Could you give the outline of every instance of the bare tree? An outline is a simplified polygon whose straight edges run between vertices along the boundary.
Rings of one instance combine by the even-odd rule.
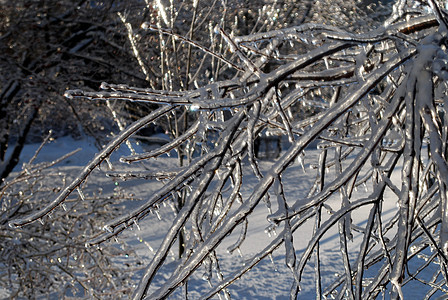
[[[131,292],[134,283],[133,274],[143,268],[142,263],[131,249],[125,244],[114,243],[97,248],[84,246],[92,235],[98,234],[100,224],[123,209],[125,201],[129,201],[129,197],[117,190],[113,194],[103,193],[103,187],[91,186],[85,182],[83,188],[86,194],[81,192],[66,199],[63,209],[51,215],[48,221],[43,220],[25,228],[15,229],[8,226],[8,222],[14,218],[26,215],[43,206],[41,200],[61,191],[54,184],[62,186],[74,176],[67,170],[63,173],[54,168],[55,165],[79,151],[79,149],[51,162],[36,163],[35,159],[41,150],[46,151],[43,143],[31,160],[24,164],[22,171],[9,178],[0,189],[1,206],[0,219],[0,289],[8,291],[8,297],[12,299],[20,298],[33,299],[45,297],[52,298],[63,298],[67,296],[100,299],[123,297]],[[44,142],[50,140],[50,134]]]
[[[175,113],[196,119],[168,143],[155,150],[120,158],[125,163],[153,159],[181,146],[190,157],[181,168],[164,172],[150,170],[108,174],[125,178],[172,178],[142,205],[108,221],[104,227],[108,230],[88,243],[92,246],[101,245],[134,224],[144,221],[149,212],[165,202],[176,202],[178,193],[186,196],[163,241],[146,269],[134,294],[133,299],[159,299],[167,297],[202,267],[213,266],[218,272],[216,281],[201,297],[208,298],[219,293],[229,296],[226,288],[268,256],[283,247],[285,254],[285,265],[290,269],[293,280],[291,298],[298,297],[304,268],[314,255],[315,283],[318,296],[355,299],[375,298],[390,291],[392,299],[403,298],[403,287],[416,280],[428,288],[427,298],[445,289],[448,248],[447,178],[446,143],[448,131],[445,112],[447,96],[447,15],[436,2],[430,0],[428,6],[418,2],[397,1],[391,16],[378,29],[365,33],[352,33],[329,25],[309,23],[297,26],[236,36],[219,26],[213,28],[215,37],[222,39],[226,52],[213,51],[185,36],[162,28],[163,24],[144,23],[143,28],[152,30],[157,35],[166,35],[201,50],[206,57],[214,59],[229,71],[197,87],[174,90],[166,87],[140,88],[122,84],[103,83],[99,92],[72,90],[65,93],[68,98],[145,102],[159,107],[126,128],[109,143],[55,199],[28,215],[10,222],[12,226],[20,227],[41,219],[58,208],[117,147],[142,128]],[[252,212],[264,203],[268,209],[267,217],[271,227],[281,231],[263,250],[253,256],[235,272],[224,277],[220,271],[220,257],[217,252],[222,242],[237,228],[241,228],[240,238],[229,251],[233,251],[243,244]],[[301,162],[310,144],[316,142],[320,150],[319,160],[315,161],[315,179],[305,197],[297,199],[288,194],[286,178],[294,164]],[[327,232],[336,229],[339,235],[343,265],[339,279],[328,285],[322,281],[320,243]],[[274,130],[288,141],[288,149],[267,169],[262,169],[253,151],[255,137],[265,130]],[[185,249],[174,270],[161,287],[153,289],[151,284],[183,230]],[[297,231],[310,222],[316,226],[305,251],[298,252],[293,245]],[[386,219],[382,208],[384,201],[397,201],[398,209],[390,220]],[[354,225],[351,216],[365,208],[369,207],[365,227]],[[362,240],[359,250],[351,251],[347,245],[356,232]],[[246,191],[248,170],[257,178],[256,189]],[[421,276],[423,271],[432,272],[429,280]],[[397,182],[392,175],[398,171],[402,179]],[[356,189],[366,185],[368,193],[362,193]],[[418,267],[414,271],[406,267],[411,262]],[[425,251],[430,247],[436,251],[428,256]],[[310,108],[314,110],[308,115],[301,112]],[[425,256],[427,261],[417,260],[419,255]],[[438,264],[438,269],[430,268],[431,263]]]
[[[131,82],[135,85],[143,85],[146,79],[134,71],[138,66],[132,54],[120,45],[126,42],[125,28],[117,25],[116,11],[123,11],[136,3],[101,5],[95,1],[37,1],[19,0],[19,1],[2,1],[0,16],[0,179],[0,186],[17,164],[24,142],[40,142],[51,129],[54,137],[70,134],[74,136],[89,135],[97,138],[98,148],[106,141],[113,122],[108,112],[97,108],[98,104],[85,102],[69,103],[62,95],[69,88],[81,87],[97,89],[100,83],[106,79],[110,80]]]

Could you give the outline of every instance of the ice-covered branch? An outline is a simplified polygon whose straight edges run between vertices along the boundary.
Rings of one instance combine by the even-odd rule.
[[[151,107],[163,105],[124,130],[98,154],[55,200],[42,209],[10,224],[17,226],[25,225],[48,214],[64,201],[119,145],[148,123],[163,127],[169,141],[161,146],[151,145],[150,150],[122,157],[121,162],[141,162],[142,171],[137,163],[127,166],[133,170],[106,174],[118,179],[162,180],[144,200],[104,223],[105,232],[90,239],[90,245],[99,245],[138,222],[143,222],[164,203],[173,208],[176,216],[168,220],[167,230],[146,269],[132,298],[161,299],[178,292],[180,285],[188,295],[188,282],[203,267],[211,288],[201,296],[209,298],[226,289],[225,295],[231,295],[230,286],[267,257],[285,253],[284,263],[294,281],[290,292],[294,298],[303,284],[305,267],[311,265],[309,258],[315,253],[314,292],[318,299],[322,296],[355,299],[385,294],[383,287],[389,286],[393,297],[404,297],[403,289],[413,278],[405,273],[407,263],[424,252],[428,240],[442,251],[440,273],[445,272],[448,238],[448,164],[446,160],[448,130],[446,112],[446,76],[448,61],[445,42],[445,12],[430,0],[435,17],[415,8],[406,10],[406,1],[401,1],[385,24],[367,33],[354,33],[327,25],[309,24],[237,36],[235,28],[223,24],[208,27],[210,42],[195,43],[197,23],[192,22],[187,37],[174,29],[164,29],[149,23],[142,25],[158,34],[161,50],[169,48],[175,53],[186,44],[189,74],[182,74],[179,57],[162,50],[160,67],[165,77],[157,89],[118,84],[103,83],[100,91],[71,90],[65,94],[72,99],[109,100]],[[269,239],[235,272],[221,273],[227,252],[241,251],[249,243],[253,219],[261,214],[270,232],[282,227],[280,234]],[[336,232],[339,277],[332,283],[326,281],[323,239],[330,232]],[[179,168],[151,171],[151,164],[156,158],[163,161],[176,152]],[[300,247],[299,231],[314,222],[314,234]],[[177,242],[182,250],[175,264],[169,266],[168,259]],[[266,162],[261,159],[274,144],[279,154]],[[159,271],[171,270],[162,283],[157,281]],[[306,166],[311,170],[305,177],[296,173]],[[193,49],[203,54],[200,61],[194,61]],[[175,18],[169,21],[167,13],[164,24],[172,26]],[[426,263],[418,265],[422,269],[430,268]],[[217,276],[213,278],[212,268],[216,268]]]
[[[76,179],[63,190],[60,195],[43,209],[35,212],[32,214],[24,218],[10,221],[10,226],[22,226],[37,220],[45,216],[58,206],[82,183],[96,167],[100,165],[105,159],[109,157],[112,152],[129,137],[143,127],[168,112],[174,109],[176,107],[164,106],[155,111],[131,125],[106,146],[100,153],[98,153],[76,178]]]

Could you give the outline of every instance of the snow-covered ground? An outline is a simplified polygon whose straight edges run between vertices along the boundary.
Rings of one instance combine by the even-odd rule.
[[[267,257],[227,289],[234,299],[288,299],[293,277],[291,272],[285,265],[285,249],[281,246],[271,257]],[[250,216],[247,237],[240,250],[229,255],[227,248],[238,239],[239,229],[218,246],[217,252],[220,262],[220,267],[224,277],[237,269],[276,238],[275,233],[266,230],[270,224],[266,221],[267,209],[262,203]],[[160,245],[173,217],[173,210],[168,206],[159,208],[159,216],[151,214],[139,224],[140,229],[129,230],[120,236],[136,249],[137,254],[142,257],[145,263],[149,263],[156,249]],[[84,166],[98,151],[90,140],[75,140],[69,137],[64,137],[47,144],[39,155],[37,161],[50,161],[80,147],[82,150],[58,165],[59,171],[77,172],[77,166]],[[319,153],[315,148],[306,152],[304,171],[299,164],[290,168],[283,176],[285,184],[285,193],[287,198],[299,199],[306,195],[307,190],[314,180],[315,172],[310,167],[309,162],[315,162]],[[323,288],[338,278],[344,271],[341,257],[339,236],[335,229],[327,233],[321,241],[321,271],[324,275]],[[132,192],[136,200],[129,205],[136,205],[159,187],[163,183],[133,182],[123,182],[113,183],[110,179],[104,180],[104,174],[97,172],[88,181],[100,185],[105,189],[112,189],[118,184],[126,190]],[[313,233],[314,221],[310,220],[294,234],[294,244],[298,259],[306,247]],[[303,299],[315,299],[313,259],[312,257],[303,277],[301,285],[302,291],[299,295]],[[195,275],[188,281],[189,299],[195,299],[215,282],[216,275],[210,279],[210,283],[199,275]],[[154,281],[154,288],[160,286],[171,270],[175,269],[177,253],[171,253],[170,263],[163,267]],[[244,179],[243,198],[247,197],[254,189],[256,181],[248,166]],[[161,169],[176,166],[177,160],[171,157],[162,157],[151,162],[152,167]],[[365,225],[369,212],[370,206],[365,206],[352,215],[354,224],[361,226]],[[406,286],[405,293],[406,299],[422,299],[426,292],[418,287]],[[383,201],[383,218],[391,218],[396,210],[396,201]],[[39,145],[35,144],[25,146],[20,162],[26,162],[31,158]],[[349,250],[355,253],[359,250],[363,235],[355,233],[353,241],[349,242]],[[116,160],[121,155],[130,153],[123,145],[118,154],[114,154],[112,161]],[[261,169],[268,169],[272,162],[262,160]],[[170,297],[176,299],[182,297],[180,289]],[[394,174],[393,180],[400,181],[400,174]],[[359,191],[359,196],[367,194],[369,190]],[[6,293],[2,293],[0,298],[6,297]],[[338,199],[334,199],[336,209]],[[194,274],[204,274],[200,271]],[[118,162],[113,162],[117,166]]]

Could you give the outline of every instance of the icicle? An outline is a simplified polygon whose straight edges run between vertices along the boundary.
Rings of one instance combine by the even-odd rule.
[[[247,219],[245,219],[242,225],[242,227],[240,235],[238,239],[233,245],[229,246],[227,250],[229,253],[233,253],[233,251],[238,250],[239,250],[239,248],[244,241],[246,237],[248,224]]]
[[[214,210],[213,213],[215,216],[219,216],[221,212],[221,208],[217,205]]]
[[[303,152],[297,156],[297,160],[302,169],[305,174],[307,173],[304,165],[304,161],[303,157],[305,156]]]
[[[159,212],[158,208],[154,208],[152,211],[154,212],[159,220],[162,220],[161,216]]]
[[[108,156],[105,160],[106,164],[107,163],[109,170],[113,170],[113,166],[111,162],[109,157]]]
[[[270,199],[268,194],[266,194],[262,199],[262,200],[265,204],[267,208],[269,214],[272,214],[272,207]]]
[[[241,247],[237,247],[236,250],[237,252],[238,250],[238,254],[242,257],[240,258],[243,258],[243,253],[240,248]]]
[[[137,220],[136,220],[134,217],[133,222],[138,231],[142,230],[141,229],[139,225]]]
[[[85,201],[85,197],[82,191],[79,187],[79,185],[76,189],[79,195],[81,200],[84,201]]]
[[[210,282],[210,276],[211,276],[207,270],[206,272],[204,272],[202,276],[202,280],[207,281],[209,284]]]
[[[265,229],[265,233],[270,237],[276,236],[276,225],[272,224],[270,225]]]
[[[140,237],[140,240],[144,242],[144,243],[152,253],[156,252],[154,250],[147,241],[143,241]]]
[[[329,63],[328,62],[328,58],[326,57],[324,57],[324,64],[325,62],[326,69],[330,69]]]
[[[268,256],[274,268],[274,271],[277,272],[278,272],[278,269],[275,263],[272,253],[269,253]]]
[[[104,225],[106,226],[103,226],[103,230],[104,230],[110,233],[113,233],[113,229],[108,225]]]

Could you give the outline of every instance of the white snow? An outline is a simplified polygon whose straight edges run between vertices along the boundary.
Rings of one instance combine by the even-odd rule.
[[[284,246],[282,245],[271,258],[267,257],[227,289],[234,299],[289,299],[289,292],[294,277],[285,264]],[[246,240],[238,251],[229,254],[226,249],[237,240],[240,232],[239,226],[231,236],[218,246],[217,253],[220,260],[220,267],[224,277],[237,269],[277,237],[273,232],[268,233],[269,223],[265,217],[269,214],[266,207],[261,203],[249,218]],[[137,254],[142,257],[145,263],[149,263],[167,231],[174,217],[174,213],[171,206],[161,206],[158,212],[161,219],[154,213],[148,216],[137,225],[120,236],[136,249]],[[51,161],[77,148],[83,149],[57,166],[59,171],[74,172],[90,161],[98,150],[90,140],[75,140],[69,137],[65,137],[53,141],[44,147],[36,161]],[[315,161],[319,154],[319,150],[308,149],[304,161],[306,174],[298,162],[282,176],[286,199],[298,199],[305,197],[307,191],[314,182],[316,171],[311,169],[309,163]],[[343,263],[341,257],[339,236],[336,229],[332,229],[324,236],[320,245],[321,251],[322,274],[325,274],[323,282],[324,287],[339,277],[344,275]],[[133,194],[134,198],[144,200],[163,183],[141,181],[117,182],[117,184]],[[306,224],[293,234],[294,245],[298,260],[306,247],[313,233],[314,219],[310,219]],[[301,299],[315,299],[315,289],[313,264],[314,260],[312,256],[310,264],[306,266],[301,284],[302,292],[298,293]],[[189,298],[194,300],[210,288],[209,283],[200,276],[206,271],[202,269],[188,281]],[[168,264],[164,265],[155,280],[151,289],[159,287],[168,277],[169,272],[175,270],[177,253],[171,253]],[[89,179],[90,186],[102,187],[106,191],[117,187],[110,179],[105,180],[104,173],[96,171]],[[160,169],[176,168],[177,160],[171,157],[161,157],[144,164],[148,167]],[[248,162],[246,162],[244,180],[243,199],[253,191],[257,181],[251,170]],[[352,215],[353,222],[361,227],[365,226],[371,205],[356,210],[356,214]],[[390,196],[391,201],[387,200],[383,202],[383,216],[390,219],[397,210],[395,198]],[[418,299],[424,297],[425,291],[415,290],[409,285],[404,291],[406,299]],[[20,162],[27,162],[33,155],[39,145],[34,144],[25,146]],[[358,252],[363,236],[355,231],[353,241],[348,243],[350,251]],[[119,155],[113,154],[113,164],[121,170],[125,168],[131,170],[134,165],[125,165],[118,163]],[[175,299],[182,298],[182,289],[178,289],[170,298]],[[272,163],[267,161],[261,161],[261,170],[267,170]],[[130,154],[125,145],[118,151],[121,156]],[[359,197],[367,195],[368,190],[358,189]],[[401,181],[398,173],[391,178],[396,184]],[[7,291],[0,289],[0,298],[7,298]],[[274,212],[278,202],[271,196]],[[339,199],[335,199],[333,210],[338,208]],[[216,275],[212,273],[211,284],[216,283]],[[280,227],[275,231],[278,235],[284,228]],[[137,205],[138,200],[128,206]]]

